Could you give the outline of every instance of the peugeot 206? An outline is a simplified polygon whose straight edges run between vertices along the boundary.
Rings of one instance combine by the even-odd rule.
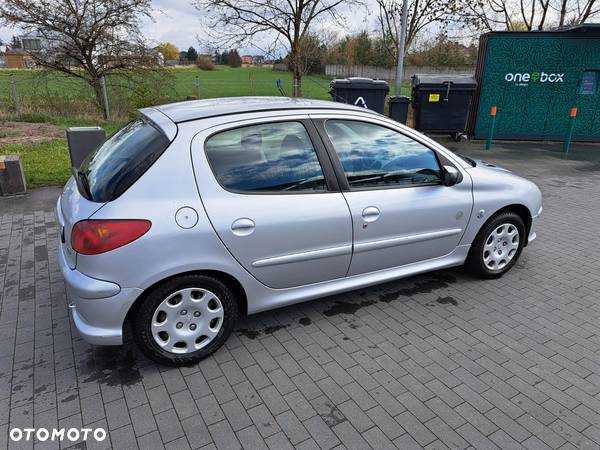
[[[433,270],[462,265],[483,279],[501,276],[514,266],[525,246],[535,238],[535,223],[542,211],[541,194],[536,185],[500,167],[456,155],[424,135],[367,109],[331,102],[275,97],[243,97],[183,102],[141,109],[138,118],[124,126],[82,162],[66,185],[55,207],[60,229],[59,261],[66,285],[74,322],[84,340],[97,345],[122,345],[124,329],[131,329],[133,338],[145,355],[161,363],[175,365],[191,364],[215,352],[228,338],[238,317]]]

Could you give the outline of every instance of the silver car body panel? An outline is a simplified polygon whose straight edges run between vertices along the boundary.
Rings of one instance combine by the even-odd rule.
[[[89,218],[95,212],[104,205],[101,203],[96,203],[88,200],[79,193],[75,180],[72,176],[66,184],[61,195],[57,201],[56,212],[57,222],[59,226],[59,236],[60,240],[59,245],[63,249],[65,256],[65,261],[72,270],[76,267],[77,259],[77,255],[73,250],[71,246],[71,232],[74,225],[78,222]]]
[[[261,194],[244,194],[229,192],[219,185],[208,163],[204,149],[204,143],[209,136],[228,129],[260,123],[308,120],[308,115],[267,116],[263,114],[262,118],[237,121],[233,124],[216,125],[199,132],[191,142],[191,152],[196,181],[204,207],[216,233],[235,259],[259,281],[272,288],[285,288],[340,278],[347,274],[352,252],[352,225],[347,205],[342,192]],[[240,220],[247,220],[255,225],[245,233],[237,233],[233,224]]]
[[[473,203],[471,179],[460,165],[457,169],[463,173],[462,182],[450,187],[442,185],[404,186],[385,188],[352,190],[343,193],[352,214],[354,253],[348,275],[356,275],[401,266],[450,254],[458,245],[469,220]],[[378,116],[360,117],[360,121],[385,126],[406,135],[406,130],[397,124],[384,123]],[[346,120],[357,120],[356,115],[345,113],[333,113],[327,114],[311,114],[312,118],[320,118]],[[429,148],[428,142],[417,139]]]
[[[334,104],[328,101],[286,97],[250,97],[237,97],[194,100],[161,105],[154,108],[169,117],[174,123],[178,123],[209,118],[220,118],[219,123],[227,122],[230,116],[235,116],[239,118],[246,114],[259,112],[266,116],[281,114],[297,113],[310,110],[344,110],[360,112],[364,115],[379,115],[373,111],[355,106],[341,103]]]
[[[454,164],[463,176],[462,182],[451,188],[435,186],[453,192],[449,197],[458,196],[462,217],[451,216],[448,224],[434,215],[437,225],[418,228],[416,220],[408,227],[392,232],[391,228],[374,238],[352,243],[352,220],[342,193],[247,196],[226,191],[218,185],[204,155],[203,140],[215,130],[255,122],[341,115],[339,108],[334,105],[328,112],[322,108],[271,112],[259,111],[177,122],[177,132],[171,145],[143,176],[118,198],[103,205],[84,200],[70,181],[57,207],[60,223],[65,223],[65,234],[75,221],[90,217],[97,219],[146,219],[152,221],[152,228],[136,241],[109,252],[92,256],[77,254],[76,270],[69,266],[67,257],[59,259],[73,308],[74,321],[87,341],[99,344],[121,344],[121,331],[127,312],[141,294],[162,280],[184,273],[196,271],[222,272],[236,279],[246,293],[248,314],[380,283],[424,272],[463,264],[473,239],[483,223],[496,211],[510,204],[522,204],[530,210],[534,223],[541,208],[541,196],[534,184],[512,174],[491,168],[473,167],[435,142],[404,126],[371,112],[349,110],[341,112],[358,120],[376,120],[427,144]],[[381,267],[359,275],[348,272],[351,259],[383,251],[403,250],[422,245],[429,250],[428,257],[418,261],[406,259],[401,266]],[[257,241],[241,251],[233,246],[239,237],[227,232],[234,220],[250,215],[255,218]],[[193,209],[199,216],[192,228],[181,228],[174,217],[183,206]],[[101,298],[84,298],[94,296],[87,287],[95,285],[98,280],[98,292],[103,292],[105,282],[118,285],[119,293]],[[320,209],[327,239],[311,236],[323,232],[310,224]],[[467,211],[463,194],[471,190],[473,200],[472,212]],[[385,189],[391,205],[394,191],[400,193],[409,189]],[[285,221],[301,220],[302,226],[286,228]],[[263,223],[271,232],[258,235]],[[485,208],[485,218],[477,219],[477,212]],[[338,222],[341,227],[335,234],[331,230]],[[373,260],[363,268],[377,267]],[[345,209],[347,223],[340,221]],[[300,210],[310,219],[302,221]],[[233,203],[242,197],[246,203]],[[288,203],[298,197],[296,206]],[[437,252],[431,249],[438,246],[443,249]],[[68,248],[61,244],[61,252]]]
[[[540,190],[535,184],[501,168],[496,168],[479,165],[466,170],[473,180],[473,193],[474,205],[468,227],[461,240],[461,244],[470,244],[475,238],[480,228],[491,216],[504,207],[517,204],[527,207],[534,223],[541,213],[542,195]],[[535,239],[535,233],[530,240]],[[535,228],[532,224],[531,231]]]

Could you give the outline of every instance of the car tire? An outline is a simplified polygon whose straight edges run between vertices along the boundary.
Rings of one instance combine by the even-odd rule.
[[[171,279],[152,290],[146,297],[136,312],[133,322],[134,340],[142,352],[153,361],[166,365],[181,366],[194,364],[210,355],[220,348],[230,335],[238,318],[238,303],[231,289],[220,280],[206,275],[192,274]]]
[[[497,278],[509,271],[519,258],[526,240],[526,229],[523,221],[519,215],[511,211],[499,212],[487,221],[478,233],[471,246],[465,265],[466,269],[475,276],[485,279]]]

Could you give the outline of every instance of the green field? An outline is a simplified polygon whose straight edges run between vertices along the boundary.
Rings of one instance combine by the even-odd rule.
[[[214,71],[202,71],[195,68],[168,69],[156,75],[131,80],[116,76],[107,79],[109,101],[114,119],[110,123],[102,120],[94,103],[92,90],[82,80],[55,73],[33,70],[0,70],[0,119],[51,123],[64,128],[70,126],[99,125],[104,127],[109,135],[134,115],[137,108],[150,105],[184,100],[197,97],[196,76],[199,81],[199,98],[206,98],[255,95],[281,95],[276,86],[276,80],[280,79],[283,90],[289,96],[292,92],[292,77],[290,72],[275,72],[268,68],[233,68],[218,66]],[[20,154],[23,158],[28,187],[63,184],[69,176],[69,162],[66,139],[55,139],[41,144],[0,144],[0,154]],[[330,100],[329,87],[330,77],[312,75],[303,77],[303,97]],[[11,94],[11,76],[14,76],[22,113],[20,117],[16,117],[14,104]],[[407,96],[410,88],[403,85],[402,94]],[[390,95],[394,95],[392,82]]]

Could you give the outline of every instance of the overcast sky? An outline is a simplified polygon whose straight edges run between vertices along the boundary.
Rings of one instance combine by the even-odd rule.
[[[169,41],[173,43],[182,50],[187,49],[190,45],[204,51],[195,36],[205,37],[205,31],[201,19],[201,13],[192,6],[189,0],[153,0],[153,6],[157,9],[154,13],[154,22],[148,21],[143,24],[142,31],[146,37],[157,43]],[[374,28],[377,9],[375,0],[367,0],[366,6],[353,7],[351,11],[347,8],[342,8],[341,12],[346,16],[347,29],[325,25],[321,26],[335,31],[340,35],[350,32],[355,32],[365,29],[370,30]],[[0,39],[9,43],[13,34],[19,34],[18,30],[0,26]],[[259,54],[261,53],[255,45],[240,49],[242,53]],[[267,36],[254,42],[260,48],[264,48],[269,40]]]

